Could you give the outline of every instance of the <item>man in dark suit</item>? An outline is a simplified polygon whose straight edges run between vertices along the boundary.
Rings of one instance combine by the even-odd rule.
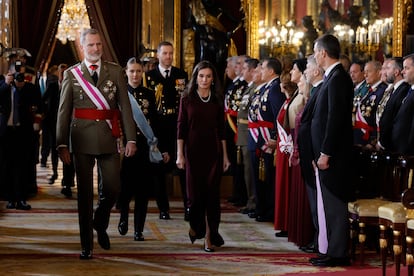
[[[315,238],[309,245],[301,247],[300,249],[308,253],[317,252],[317,234],[318,225],[317,214],[317,196],[316,191],[315,176],[312,164],[314,154],[313,153],[311,138],[311,129],[312,113],[314,109],[319,89],[322,87],[324,70],[317,65],[315,58],[312,54],[308,58],[305,72],[304,72],[306,79],[312,86],[310,93],[311,95],[304,108],[301,119],[298,136],[298,145],[299,149],[300,165],[304,182],[305,182],[308,195],[310,208],[312,216],[312,220],[315,228]]]
[[[414,84],[414,54],[404,57],[402,74],[406,82],[411,86],[407,93],[406,97],[402,101],[401,105],[393,121],[393,124],[391,132],[391,142],[390,151],[400,153],[398,154],[413,155],[414,153],[414,93],[412,93]]]
[[[156,100],[156,108],[159,116],[158,121],[161,127],[158,132],[159,148],[163,155],[164,159],[164,164],[159,164],[159,168],[155,176],[155,195],[157,204],[160,211],[159,219],[170,219],[169,209],[170,209],[168,198],[167,189],[168,176],[176,167],[175,163],[176,157],[176,144],[177,120],[179,105],[179,100],[188,80],[188,76],[186,72],[176,67],[172,66],[173,58],[173,46],[170,42],[164,41],[158,44],[157,55],[159,62],[158,66],[146,73],[144,80],[144,86],[154,91]],[[179,170],[180,181],[185,211],[185,219],[188,218],[188,213],[185,180],[185,174],[183,170]]]
[[[78,196],[78,206],[81,246],[82,246],[81,259],[91,259],[93,246],[93,228],[97,231],[99,245],[104,249],[110,249],[110,242],[106,230],[108,226],[110,213],[120,192],[120,157],[119,148],[123,147],[120,135],[120,125],[122,120],[123,134],[127,142],[124,151],[125,156],[134,156],[136,149],[136,144],[135,124],[133,119],[123,70],[119,65],[101,60],[103,47],[99,32],[94,29],[88,29],[82,32],[80,40],[81,48],[85,57],[83,61],[67,69],[64,74],[57,123],[57,142],[59,154],[63,162],[67,164],[72,162],[69,152],[73,154],[77,180]],[[93,168],[97,160],[99,176],[98,190],[99,202],[93,218]]]
[[[350,77],[339,62],[340,46],[338,39],[334,36],[329,34],[321,37],[315,41],[314,54],[317,64],[325,70],[324,81],[318,93],[311,122],[311,136],[316,179],[316,185],[318,190],[318,225],[319,233],[318,240],[319,252],[324,256],[309,259],[314,266],[335,266],[350,265],[348,254],[348,238],[349,228],[347,203],[351,196],[353,189],[350,181],[352,173],[352,147],[353,143],[352,118],[353,85]]]
[[[6,77],[0,84],[0,173],[0,177],[5,198],[8,202],[6,209],[30,210],[31,206],[25,202],[29,195],[37,191],[36,174],[35,149],[36,143],[35,126],[39,127],[40,117],[40,91],[36,88],[34,84],[25,81],[23,73],[13,64],[12,64]]]
[[[57,167],[58,169],[58,155],[56,147],[56,123],[60,92],[58,80],[58,66],[55,65],[48,69],[48,75],[46,81],[45,90],[42,96],[42,109],[43,113],[42,126],[42,135],[41,162],[41,166],[46,163],[47,158],[50,152],[51,153],[52,169],[53,173],[47,182],[52,185],[58,176]]]
[[[379,120],[379,135],[378,148],[388,150],[391,145],[392,127],[394,119],[397,113],[401,106],[403,100],[406,96],[410,86],[404,79],[402,75],[403,66],[403,62],[402,58],[395,57],[388,60],[384,69],[385,79],[386,77],[386,82],[392,85],[389,95],[384,95],[384,99],[378,108],[380,112],[377,112],[377,120]]]

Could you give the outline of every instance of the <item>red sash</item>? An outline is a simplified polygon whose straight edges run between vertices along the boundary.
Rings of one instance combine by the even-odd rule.
[[[86,109],[75,109],[74,112],[74,117],[79,119],[96,120],[109,120],[111,121],[112,129],[112,134],[114,137],[119,138],[121,133],[120,130],[119,123],[119,119],[120,115],[119,110],[115,109],[108,110]]]

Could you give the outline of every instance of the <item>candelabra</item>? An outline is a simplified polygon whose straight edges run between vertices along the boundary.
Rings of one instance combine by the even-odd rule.
[[[284,26],[278,21],[275,26],[268,27],[264,26],[264,22],[260,20],[259,25],[259,43],[262,49],[261,57],[268,56],[272,57],[276,57],[288,55],[296,56],[304,34],[302,31],[298,31],[294,25],[292,21],[288,21]]]
[[[356,56],[356,59],[363,60],[375,60],[378,53],[384,54],[386,56],[392,52],[392,28],[393,18],[380,19],[376,20],[370,25],[367,21],[363,21],[363,26],[358,27],[355,32],[350,26],[345,24],[341,25],[336,25],[334,28],[334,33],[338,38],[344,53]]]

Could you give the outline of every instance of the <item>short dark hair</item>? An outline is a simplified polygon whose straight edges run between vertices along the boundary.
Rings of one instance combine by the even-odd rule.
[[[410,59],[411,59],[412,63],[414,63],[414,53],[412,54],[406,55],[403,59],[403,60]]]
[[[172,43],[167,41],[163,41],[159,43],[157,49],[158,53],[159,52],[162,46],[169,46],[173,47]]]
[[[257,67],[259,63],[259,60],[254,58],[249,58],[245,60],[245,62],[250,70],[251,69],[252,69]]]
[[[272,58],[265,58],[264,61],[267,61],[267,68],[268,68],[273,70],[275,74],[280,75],[282,72],[282,65],[278,58],[274,58],[270,57]]]
[[[388,60],[395,62],[394,63],[394,67],[400,71],[404,70],[403,69],[403,58],[401,57],[393,57]]]
[[[324,49],[329,57],[335,59],[339,59],[340,57],[341,52],[339,40],[334,35],[330,34],[325,34],[317,39],[315,42],[315,46],[316,44],[318,49]]]
[[[354,65],[354,64],[359,66],[360,67],[360,71],[362,72],[364,71],[365,63],[366,62],[360,61],[356,61],[352,63],[351,66]]]

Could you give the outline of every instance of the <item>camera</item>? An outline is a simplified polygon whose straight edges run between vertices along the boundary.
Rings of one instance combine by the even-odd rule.
[[[24,82],[25,78],[24,73],[19,72],[21,71],[22,63],[22,62],[18,60],[16,61],[15,62],[15,69],[16,73],[14,75],[14,79],[18,82]]]

